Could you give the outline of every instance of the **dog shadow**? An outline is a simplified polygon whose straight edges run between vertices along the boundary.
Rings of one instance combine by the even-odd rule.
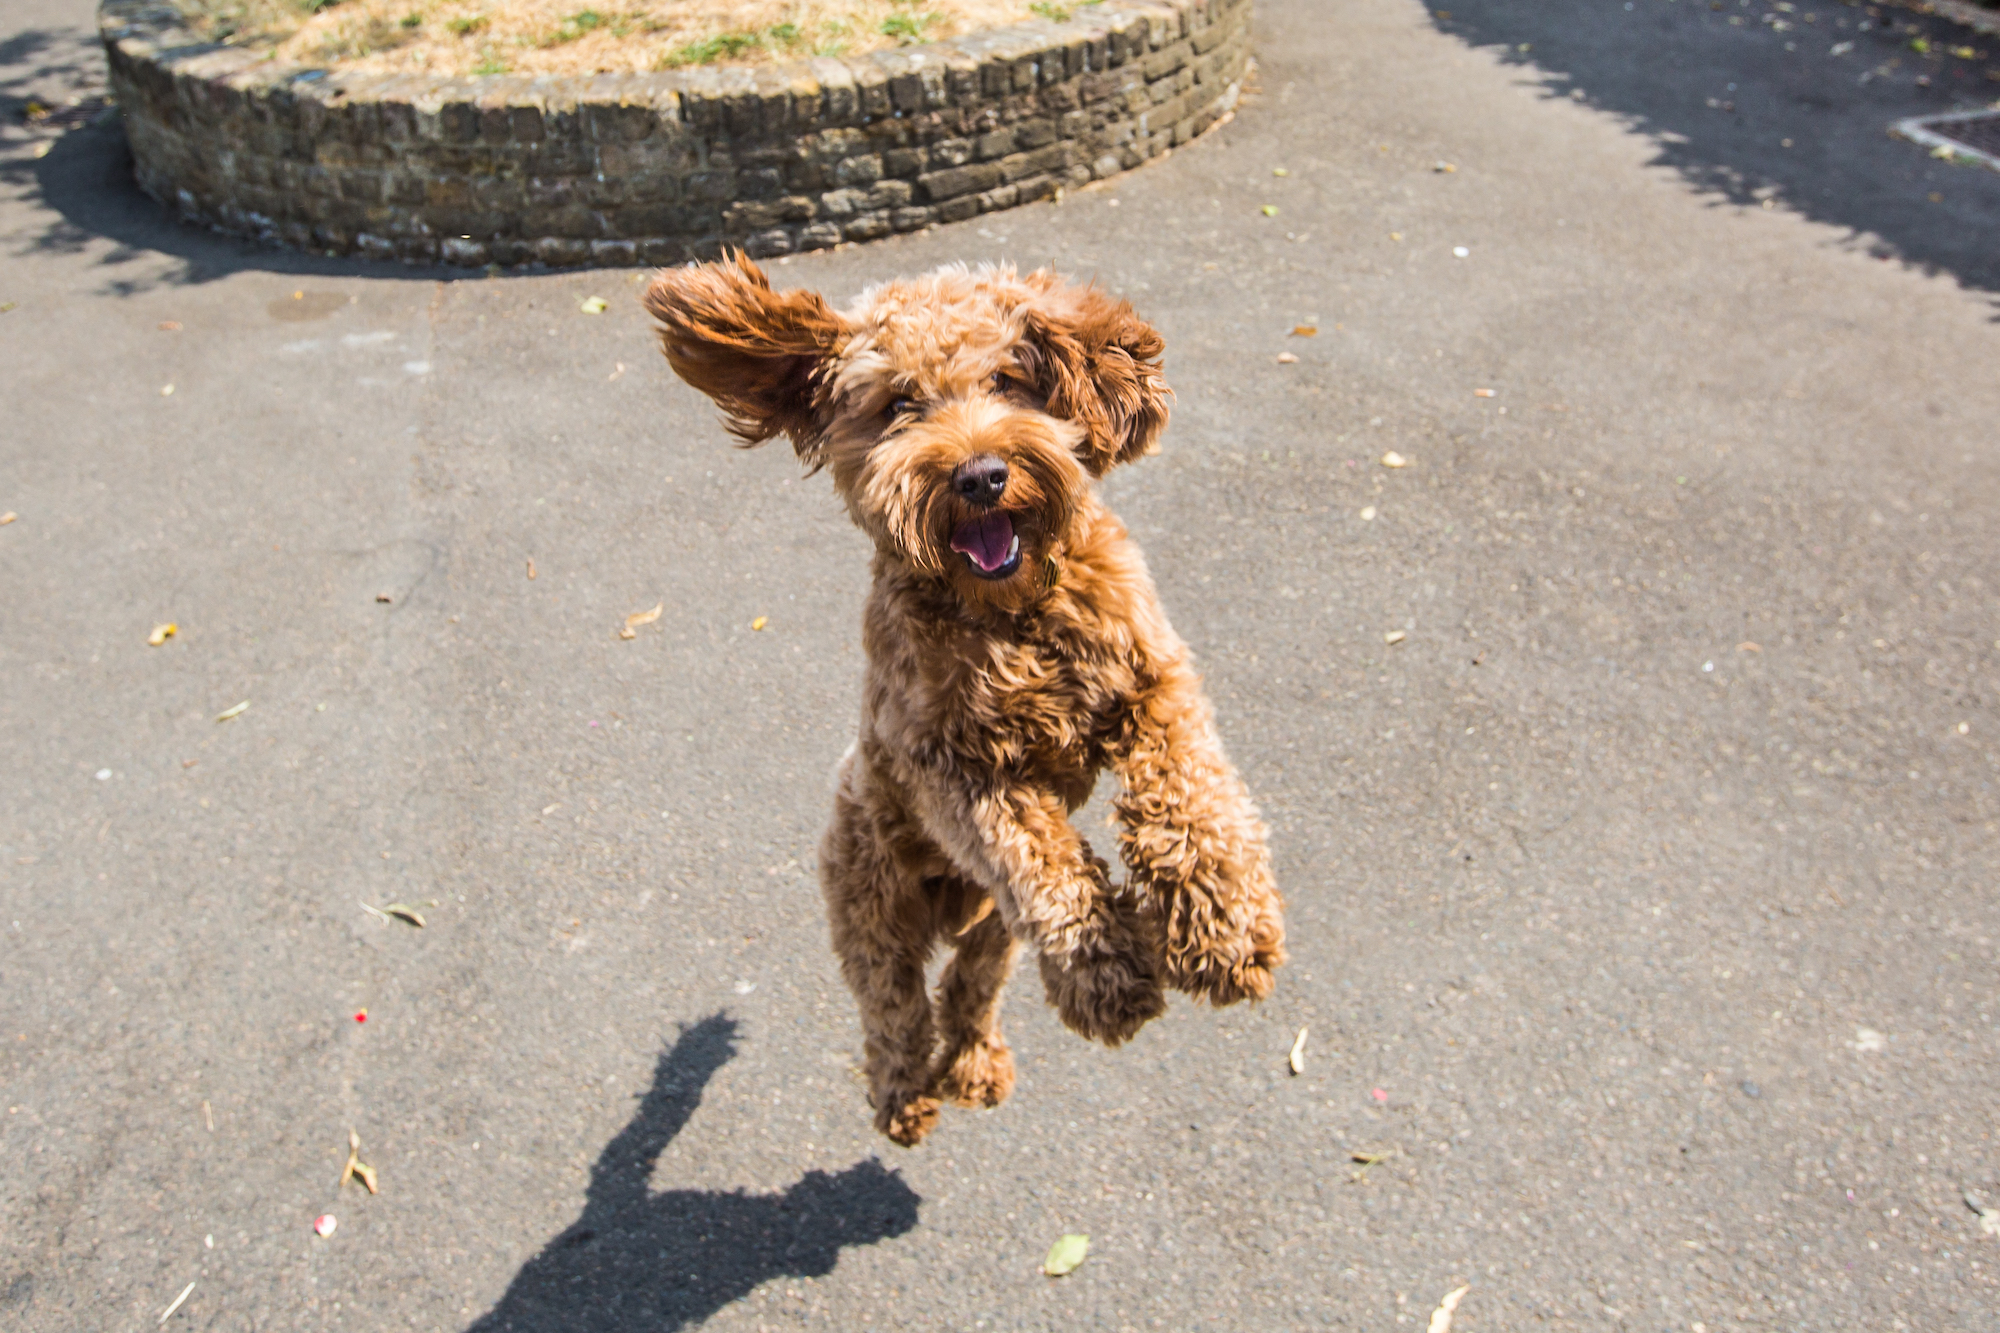
[[[649,1179],[658,1156],[693,1116],[709,1078],[735,1054],[737,1023],[718,1013],[691,1027],[664,1053],[633,1121],[607,1145],[594,1167],[582,1215],[523,1267],[495,1307],[471,1325],[466,1333],[630,1333],[674,1330],[698,1324],[771,1278],[821,1276],[833,1270],[843,1248],[870,1244],[906,1233],[916,1226],[921,1199],[896,1175],[871,1158],[836,1174],[812,1170],[780,1193],[650,1191]]]

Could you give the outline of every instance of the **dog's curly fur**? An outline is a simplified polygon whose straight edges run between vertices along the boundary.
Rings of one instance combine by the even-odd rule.
[[[936,1122],[941,1102],[993,1106],[1009,1095],[1015,1074],[996,1016],[1018,940],[1034,948],[1050,1002],[1071,1029],[1115,1047],[1164,1010],[1163,985],[1220,1004],[1265,997],[1284,958],[1282,901],[1272,879],[1262,824],[1221,746],[1187,649],[1168,624],[1139,551],[1092,485],[1111,467],[1154,451],[1168,417],[1161,337],[1124,302],[1041,271],[958,267],[870,288],[843,314],[809,291],[779,292],[742,256],[658,273],[645,296],[673,371],[720,405],[746,445],[787,434],[810,471],[827,470],[852,517],[877,547],[863,627],[867,664],[859,737],[842,762],[819,865],[835,950],[860,1007],[876,1126],[897,1143],[916,1145]],[[1115,804],[1128,882],[1120,887],[1069,821],[1107,765],[1123,785]],[[1000,493],[966,498],[964,465],[990,468],[995,457],[1007,466]],[[924,964],[940,938],[956,946],[932,1002]]]

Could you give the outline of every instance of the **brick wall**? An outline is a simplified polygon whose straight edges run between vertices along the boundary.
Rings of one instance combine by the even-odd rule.
[[[282,65],[199,40],[158,0],[104,0],[99,22],[142,187],[185,216],[233,232],[319,251],[455,263],[662,264],[713,256],[727,243],[765,257],[871,238],[1004,208],[1130,168],[1202,132],[1234,106],[1249,57],[1250,0],[1107,0],[1058,25],[1040,20],[936,45],[772,67],[689,70],[647,75],[452,78],[360,75]]]

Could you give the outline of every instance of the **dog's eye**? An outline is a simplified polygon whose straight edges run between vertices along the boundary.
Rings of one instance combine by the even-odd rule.
[[[896,397],[889,402],[888,409],[888,415],[893,420],[917,414],[917,403],[910,397]]]

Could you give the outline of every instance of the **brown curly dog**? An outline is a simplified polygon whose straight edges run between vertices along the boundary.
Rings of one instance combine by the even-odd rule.
[[[1092,484],[1111,467],[1153,451],[1168,418],[1159,335],[1124,302],[1043,272],[955,267],[870,288],[843,314],[809,291],[774,291],[758,267],[741,258],[660,272],[645,295],[673,371],[719,404],[746,445],[787,434],[810,471],[828,470],[852,517],[876,546],[863,633],[867,662],[859,736],[839,767],[833,820],[819,853],[834,948],[861,1010],[876,1127],[897,1143],[916,1145],[936,1123],[941,1099],[990,1107],[1009,1094],[1014,1070],[996,1016],[1018,939],[1035,948],[1048,997],[1070,1029],[1115,1047],[1164,1010],[1163,984],[1221,1005],[1268,995],[1284,955],[1282,910],[1257,813],[1223,751],[1187,648],[1168,624],[1139,551]],[[1115,804],[1129,883],[1119,887],[1069,820],[1108,765],[1123,785]],[[924,966],[939,939],[956,948],[932,1003]]]

